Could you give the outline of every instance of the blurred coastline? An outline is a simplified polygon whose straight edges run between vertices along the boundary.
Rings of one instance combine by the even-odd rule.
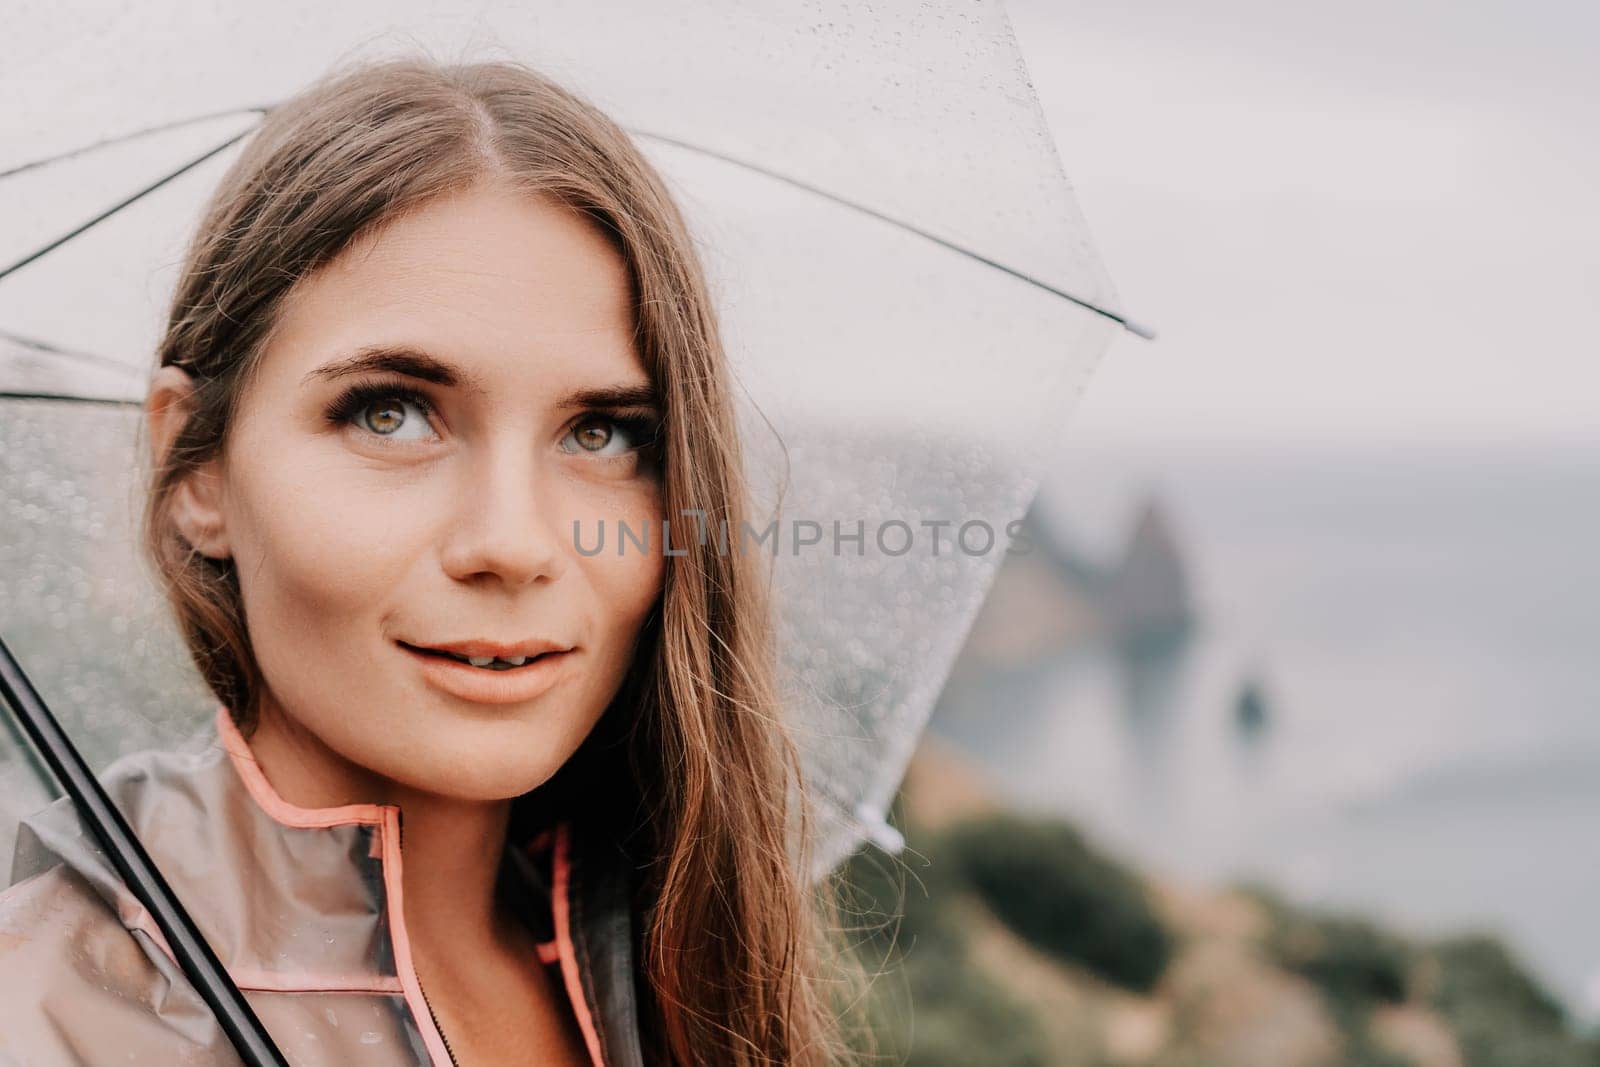
[[[872,1049],[885,1062],[931,1067],[979,1062],[1002,1067],[1590,1067],[1600,1060],[1600,1031],[1584,1032],[1503,940],[1474,931],[1420,938],[1347,910],[1307,908],[1260,884],[1202,887],[1141,872],[1066,818],[1018,813],[958,751],[932,735],[921,743],[894,812],[911,845],[901,861],[862,851],[851,862],[848,912],[874,979],[867,1002]]]
[[[1041,550],[1008,556],[935,712],[931,732],[1010,808],[1070,820],[1156,880],[1209,892],[1248,880],[1299,906],[1348,909],[1415,938],[1485,934],[1558,997],[1575,1026],[1600,1017],[1600,873],[1588,849],[1600,828],[1600,675],[1592,668],[1592,636],[1600,631],[1600,566],[1587,547],[1600,542],[1596,451],[1560,448],[1077,448],[1054,470],[1029,520]]]

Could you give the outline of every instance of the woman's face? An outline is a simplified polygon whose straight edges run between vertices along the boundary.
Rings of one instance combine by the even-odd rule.
[[[243,402],[221,463],[219,497],[227,550],[236,561],[252,644],[266,682],[263,715],[278,714],[350,763],[411,788],[474,800],[512,797],[542,784],[573,754],[613,698],[634,655],[636,638],[663,585],[661,477],[649,444],[661,412],[633,342],[634,316],[625,264],[590,222],[553,202],[499,189],[480,188],[439,200],[355,244],[292,292]],[[523,666],[499,672],[411,650],[477,643],[510,655],[561,649]],[[650,531],[648,552],[630,542],[618,553],[617,524]],[[585,555],[578,544],[592,551],[604,519],[605,551]]]

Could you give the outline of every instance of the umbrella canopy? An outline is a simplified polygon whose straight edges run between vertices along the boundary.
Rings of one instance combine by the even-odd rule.
[[[89,4],[12,14],[0,53],[0,96],[10,107],[0,158],[0,570],[0,631],[90,766],[187,736],[213,707],[135,553],[140,484],[137,415],[178,262],[204,200],[265,109],[340,62],[421,48],[440,59],[516,58],[551,74],[613,114],[669,179],[705,255],[742,399],[740,418],[756,499],[778,524],[779,633],[789,711],[823,810],[818,875],[870,837],[894,847],[884,815],[948,671],[1037,483],[1041,466],[1102,351],[1126,322],[1078,212],[1003,11],[997,3],[809,4],[797,9],[714,1],[688,11],[664,4],[486,3],[452,14],[422,3],[288,3],[200,9],[174,3],[142,4],[111,16]],[[24,745],[0,739],[0,856],[9,856],[18,818],[47,802],[55,788]]]

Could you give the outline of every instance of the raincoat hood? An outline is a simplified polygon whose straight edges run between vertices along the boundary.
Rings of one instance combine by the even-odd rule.
[[[117,759],[98,777],[288,1060],[295,1065],[454,1064],[414,968],[403,913],[401,809],[393,804],[303,808],[285,801],[268,781],[225,707],[218,706],[211,723],[179,751],[138,751]],[[20,823],[9,888],[0,897],[0,1064],[238,1064],[227,1038],[177,964],[159,928],[65,798]],[[624,865],[604,843],[579,840],[569,820],[506,847],[500,883],[539,940],[539,958],[566,993],[594,1065],[641,1064],[635,982],[636,942]]]

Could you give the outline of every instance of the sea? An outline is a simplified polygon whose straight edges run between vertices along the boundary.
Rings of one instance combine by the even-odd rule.
[[[1154,498],[1167,516],[1185,565],[1199,622],[1187,642],[1134,657],[1087,639],[1027,668],[947,687],[930,730],[962,747],[1017,806],[1067,815],[1106,847],[1159,876],[1212,885],[1247,879],[1265,882],[1298,902],[1362,913],[1418,935],[1493,932],[1582,1022],[1600,1022],[1600,445],[1080,444],[1070,442],[1041,485],[1039,507],[1084,553],[1109,564],[1120,556],[1139,503]],[[1253,683],[1262,698],[1259,726],[1240,721],[1240,693]]]

